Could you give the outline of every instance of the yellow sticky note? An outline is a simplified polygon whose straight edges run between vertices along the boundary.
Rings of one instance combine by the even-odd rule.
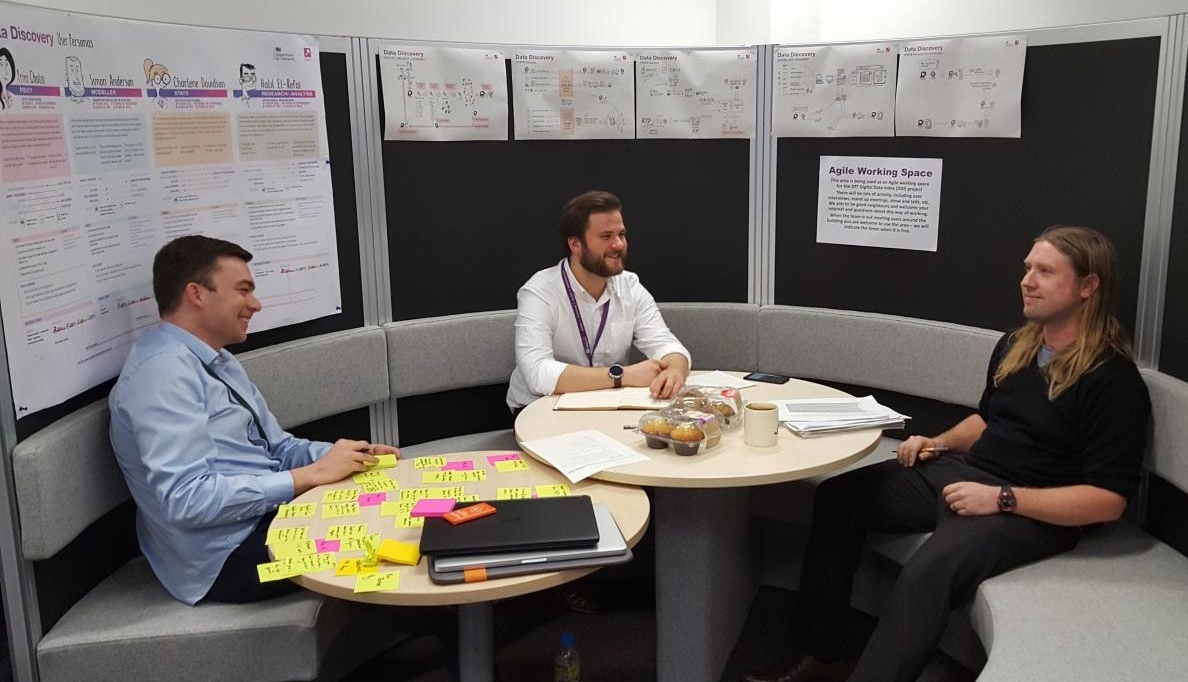
[[[326,539],[332,539],[345,540],[349,538],[358,538],[362,537],[368,533],[367,524],[362,523],[360,524],[345,524],[333,525],[328,528],[326,535]]]
[[[394,526],[397,528],[410,528],[423,527],[424,523],[424,517],[413,517],[406,515],[400,515],[395,518]]]
[[[380,512],[381,516],[395,516],[399,514],[400,505],[401,503],[397,501],[383,501],[380,506]]]
[[[388,572],[377,572],[357,575],[354,590],[355,593],[382,591],[393,591],[398,589],[399,581],[399,571],[390,571]]]
[[[363,481],[358,484],[361,491],[368,493],[384,492],[397,490],[398,486],[397,482],[385,476]]]
[[[521,460],[507,460],[499,461],[495,463],[496,470],[500,473],[508,473],[516,471],[527,471],[529,468],[527,464],[524,460],[520,459]]]
[[[448,471],[428,471],[422,473],[422,484],[455,482],[454,475],[455,474],[460,472]]]
[[[273,555],[275,559],[281,559],[317,553],[317,548],[314,540],[301,540],[298,541],[282,543],[273,545]]]
[[[365,471],[352,476],[352,481],[356,483],[362,483],[363,481],[370,480],[385,479],[389,477],[384,472],[372,469],[374,470]]]
[[[434,468],[438,469],[446,465],[446,458],[443,456],[434,456],[432,457],[419,457],[414,459],[414,465],[416,469]]]
[[[479,495],[475,494],[468,494],[466,495],[461,495],[455,496],[455,500],[459,503],[476,502],[480,499]]]
[[[367,466],[377,469],[395,468],[398,464],[398,457],[394,454],[384,454],[382,455],[375,455],[378,461],[374,463],[367,463]]]
[[[359,574],[373,573],[378,570],[378,564],[366,565],[358,558],[347,558],[339,561],[335,571],[335,576],[347,576]]]
[[[357,488],[351,488],[347,489],[339,489],[326,491],[323,497],[323,503],[329,503],[355,501],[358,499],[360,492]]]
[[[340,551],[367,551],[367,543],[369,542],[374,547],[378,547],[381,541],[381,533],[372,533],[343,539],[340,544]]]
[[[332,569],[336,566],[337,561],[335,553],[329,552],[295,557],[288,559],[292,564],[295,571],[299,574],[303,574],[322,571]]]
[[[302,503],[298,504],[282,504],[278,506],[276,517],[277,519],[298,518],[308,518],[314,516],[316,508],[316,503]]]
[[[414,566],[419,562],[420,556],[419,546],[415,544],[407,543],[385,538],[381,544],[377,552],[377,557],[382,560],[400,564]]]
[[[360,514],[360,507],[358,501],[348,501],[344,502],[337,502],[323,503],[322,514],[322,518],[330,519],[356,515]]]
[[[426,488],[400,489],[399,501],[409,500],[415,501],[430,496],[430,490]]]
[[[308,539],[309,526],[296,526],[294,527],[269,528],[266,538],[265,545],[273,545],[300,541]]]
[[[275,561],[257,565],[259,579],[261,583],[285,579],[296,576],[291,559],[282,559]]]
[[[455,499],[465,494],[465,490],[464,486],[458,485],[453,486],[428,488],[426,497],[438,499]]]
[[[551,485],[536,485],[536,494],[538,498],[566,496],[570,496],[571,492],[569,485],[564,484],[555,484]]]
[[[532,497],[532,487],[502,487],[497,489],[497,500],[528,499]]]

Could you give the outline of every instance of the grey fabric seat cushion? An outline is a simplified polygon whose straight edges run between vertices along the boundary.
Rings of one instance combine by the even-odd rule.
[[[192,607],[175,600],[160,586],[144,558],[140,556],[119,569],[73,606],[37,645],[38,663],[42,682],[124,682],[128,680],[223,681],[308,680],[317,677],[327,646],[352,617],[351,604],[328,599],[304,590],[275,600],[246,605],[208,603]]]
[[[407,458],[442,454],[454,452],[475,451],[519,451],[512,429],[499,430],[469,434],[436,440],[407,447],[400,448],[402,457]]]

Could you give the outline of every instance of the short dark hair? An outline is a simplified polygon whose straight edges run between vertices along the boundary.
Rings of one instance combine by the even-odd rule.
[[[0,58],[5,59],[9,64],[12,76],[8,82],[3,85],[8,85],[15,81],[16,73],[15,61],[11,52],[7,47],[0,47]]]
[[[256,68],[253,64],[249,63],[240,63],[240,77],[244,76],[244,69],[250,69],[255,72]]]
[[[177,238],[169,242],[156,253],[153,263],[153,292],[157,302],[160,316],[164,316],[177,310],[187,285],[192,282],[198,283],[207,288],[213,288],[210,277],[221,257],[241,258],[245,263],[252,261],[252,254],[233,242],[199,235],[190,235]]]
[[[589,215],[597,213],[604,213],[621,210],[622,204],[618,197],[608,192],[599,190],[591,190],[570,199],[562,209],[560,227],[563,255],[570,255],[569,238],[577,237],[583,241],[589,221]]]

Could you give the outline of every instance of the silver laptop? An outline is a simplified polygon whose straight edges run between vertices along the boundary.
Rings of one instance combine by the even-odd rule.
[[[492,553],[452,556],[432,557],[433,567],[437,572],[461,571],[477,568],[490,568],[536,564],[547,564],[553,562],[603,557],[623,554],[629,549],[608,507],[601,503],[594,503],[593,508],[600,538],[596,545],[585,547]]]

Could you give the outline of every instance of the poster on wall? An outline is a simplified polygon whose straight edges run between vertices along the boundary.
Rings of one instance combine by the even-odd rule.
[[[0,241],[0,305],[17,418],[55,404],[117,375],[133,338],[159,319],[151,288],[151,262],[158,248],[175,237],[197,233],[235,241],[255,255],[251,264],[263,310],[252,319],[253,332],[338,313],[341,305],[328,151],[317,42],[313,37],[182,27],[82,16],[5,4],[0,7]]]
[[[895,89],[897,69],[897,49],[895,43],[871,43],[867,44],[777,47],[774,56],[772,115],[773,134],[778,137],[894,136],[895,130]]]
[[[385,141],[435,141],[508,140],[508,102],[504,56],[500,52],[487,49],[450,48],[392,44],[381,46],[379,51],[381,75],[384,95]]]
[[[634,71],[631,56],[625,52],[531,50],[514,52],[512,60],[513,105],[515,109],[515,137],[522,140],[631,139],[635,138]]]
[[[1021,136],[1021,102],[1027,42],[1022,34],[987,37],[943,39],[906,43],[901,48],[896,115],[896,134],[903,136],[964,137],[994,137],[1017,138]]]
[[[942,159],[873,157],[820,156],[817,231],[817,243],[824,243],[928,251],[937,251]]]
[[[752,49],[734,50],[657,50],[636,52],[636,129],[638,139],[657,138],[748,138],[754,135],[755,123],[756,81],[756,52]]]

